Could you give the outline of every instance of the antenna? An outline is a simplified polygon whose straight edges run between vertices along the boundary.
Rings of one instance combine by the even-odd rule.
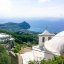
[[[45,29],[47,30],[48,28],[46,25]]]

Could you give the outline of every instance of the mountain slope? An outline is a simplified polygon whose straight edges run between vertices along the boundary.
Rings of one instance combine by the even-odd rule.
[[[0,24],[0,29],[11,31],[22,31],[20,30],[25,29],[26,30],[30,28],[30,25],[26,22],[25,21],[21,23],[16,23],[10,22],[2,24]]]

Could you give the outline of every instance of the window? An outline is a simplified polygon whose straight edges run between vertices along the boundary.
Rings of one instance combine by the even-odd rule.
[[[43,37],[42,40],[42,42],[45,42],[45,37]]]
[[[48,37],[48,40],[52,39],[50,38],[52,37]]]

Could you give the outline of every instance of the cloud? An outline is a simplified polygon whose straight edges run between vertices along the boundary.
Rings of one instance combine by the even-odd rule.
[[[2,16],[6,16],[10,14],[11,10],[11,1],[9,0],[0,0],[0,18]]]
[[[43,3],[50,2],[50,0],[39,0],[39,3]]]
[[[28,14],[29,16],[40,17],[64,17],[64,9],[59,7],[48,7],[46,8],[35,8],[31,10]],[[32,15],[29,15],[30,14]]]
[[[31,1],[33,0],[28,0],[28,2],[25,0],[13,0],[15,1],[11,0],[0,0],[0,17],[21,17],[19,18],[24,17],[64,17],[64,4],[60,4],[60,2],[58,6],[57,2],[59,2],[54,0],[54,3],[53,0],[39,0],[39,2],[43,2],[44,3],[45,2],[49,2],[44,4],[46,5],[38,3],[37,4],[38,1],[35,0]],[[56,1],[56,5],[55,3]],[[62,1],[61,3],[63,3]],[[34,6],[34,4],[35,4],[35,5]]]

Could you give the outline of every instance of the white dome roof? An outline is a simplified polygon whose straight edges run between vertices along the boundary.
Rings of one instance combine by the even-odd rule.
[[[46,49],[56,55],[61,55],[59,54],[64,52],[64,31],[61,32],[54,36],[51,40],[47,41],[46,41],[44,45]]]

